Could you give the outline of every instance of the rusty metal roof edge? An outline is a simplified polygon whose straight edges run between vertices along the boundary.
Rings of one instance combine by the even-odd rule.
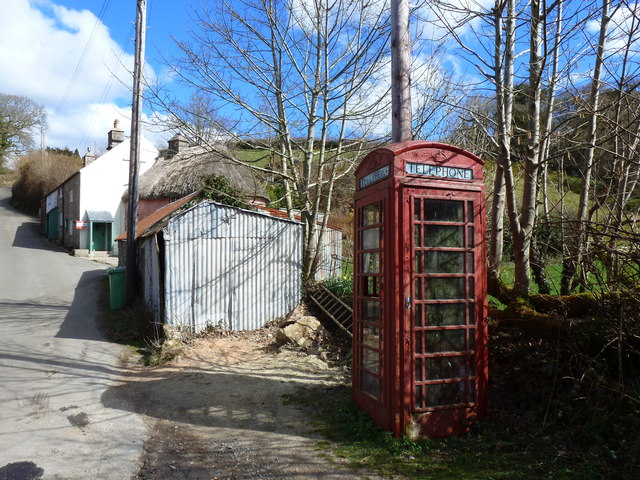
[[[162,219],[155,223],[139,236],[139,238],[144,238],[157,233],[168,225],[171,221],[179,216],[185,215],[190,211],[195,209],[205,203],[212,204],[222,207],[229,208],[246,213],[252,214],[298,225],[303,225],[301,222],[275,216],[263,211],[257,210],[252,210],[244,208],[231,206],[211,200],[203,200],[186,208],[178,210],[172,212]]]
[[[161,207],[136,223],[138,224],[136,231],[136,240],[140,238],[148,236],[153,233],[149,231],[186,205],[195,198],[198,192],[194,192],[177,200]],[[127,236],[127,232],[126,231],[114,239],[117,241],[126,240]],[[160,216],[148,226],[143,225],[150,220],[149,219],[160,214]]]

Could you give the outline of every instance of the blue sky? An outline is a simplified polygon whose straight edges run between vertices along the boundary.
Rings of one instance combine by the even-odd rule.
[[[75,148],[82,154],[90,147],[98,152],[105,147],[106,135],[117,117],[128,135],[130,130],[131,74],[134,48],[133,44],[136,0],[2,0],[0,30],[0,72],[12,72],[12,75],[0,74],[0,93],[24,95],[45,106],[48,112],[48,128],[45,141],[48,146]],[[174,54],[174,37],[180,39],[188,38],[192,5],[199,6],[200,0],[187,1],[147,0],[147,74],[149,78],[158,77],[171,88],[176,88],[175,83],[171,84],[160,58]],[[146,129],[145,135],[159,147],[167,140],[164,136]],[[387,0],[380,0],[381,8],[388,8]],[[476,0],[482,4],[492,0]]]
[[[90,147],[98,152],[105,148],[106,136],[116,118],[128,134],[130,130],[131,78],[136,0],[2,0],[0,9],[0,93],[26,96],[45,106],[49,124],[45,139],[47,146],[76,149],[82,154]],[[162,56],[171,57],[175,51],[173,38],[184,39],[189,37],[192,1],[147,0],[147,78],[158,77],[171,88],[175,88],[160,60]],[[484,93],[490,92],[490,86],[473,66],[476,61],[451,46],[439,69],[450,69],[471,84],[479,83],[472,88]],[[165,145],[166,137],[147,128],[144,133],[157,146]],[[597,23],[589,25],[579,43],[597,38]],[[492,0],[452,0],[456,2],[475,4],[481,11],[491,5]],[[470,42],[474,41],[468,26],[459,32]],[[582,59],[579,72],[589,72],[589,60]],[[583,3],[566,2],[573,8]],[[628,14],[622,10],[619,14],[623,20]],[[201,0],[192,0],[197,7]],[[429,54],[428,47],[421,54]],[[481,24],[472,22],[471,27]]]
[[[126,71],[132,69],[134,47],[136,0],[3,0],[1,8],[0,42],[0,93],[26,96],[45,106],[48,113],[49,126],[46,135],[46,145],[54,147],[78,148],[82,155],[88,147],[99,151],[105,147],[107,133],[117,117],[128,135],[131,98],[130,86],[132,76]],[[172,36],[182,37],[189,28],[190,3],[181,1],[147,0],[147,49],[148,75],[163,76],[163,69],[158,60],[162,54],[170,54],[173,47]],[[147,131],[146,135],[158,145],[165,139],[160,135]]]

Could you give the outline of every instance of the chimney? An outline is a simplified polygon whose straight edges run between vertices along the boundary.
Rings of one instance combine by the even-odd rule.
[[[168,141],[168,158],[172,157],[188,148],[189,144],[187,138],[180,134],[177,134]]]
[[[87,152],[83,157],[83,167],[85,167],[94,161],[96,158],[95,154],[91,151],[91,147],[87,147]]]
[[[108,143],[107,150],[110,150],[116,146],[124,141],[124,131],[119,128],[119,119],[115,119],[113,128],[108,134]]]

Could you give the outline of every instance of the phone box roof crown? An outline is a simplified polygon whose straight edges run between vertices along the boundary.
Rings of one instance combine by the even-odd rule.
[[[483,161],[475,155],[460,148],[442,143],[422,141],[408,141],[379,148],[369,153],[356,168],[357,187],[360,191],[372,185],[390,178],[401,178],[405,184],[415,180],[426,179],[478,183],[483,183]]]

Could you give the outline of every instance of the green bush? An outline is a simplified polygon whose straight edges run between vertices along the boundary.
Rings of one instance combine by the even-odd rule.
[[[339,297],[343,297],[352,298],[354,290],[354,285],[353,278],[345,277],[337,277],[326,280],[322,285],[330,291]]]
[[[234,207],[243,208],[248,208],[248,203],[244,194],[241,190],[233,186],[225,176],[212,174],[205,179],[199,195],[199,199],[204,200],[210,200]]]

